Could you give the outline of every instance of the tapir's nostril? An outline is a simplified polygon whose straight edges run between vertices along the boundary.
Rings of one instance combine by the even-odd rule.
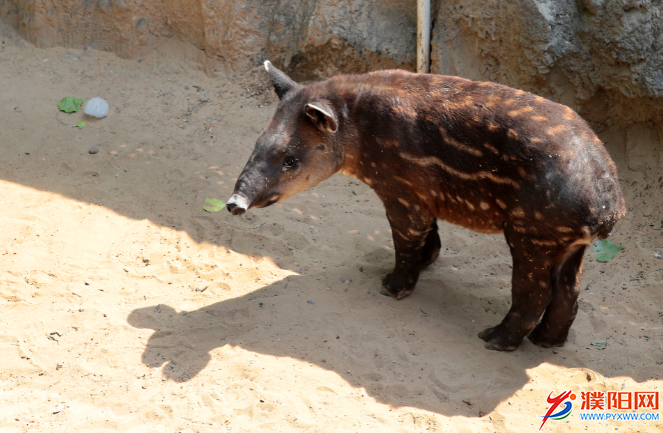
[[[245,213],[246,209],[236,205],[235,203],[229,203],[228,205],[227,203],[227,208],[232,215],[241,215]]]

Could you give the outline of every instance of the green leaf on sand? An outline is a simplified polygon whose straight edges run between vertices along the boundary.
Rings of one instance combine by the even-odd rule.
[[[663,228],[663,220],[661,220],[660,225],[658,228],[653,228],[656,230],[662,230]]]
[[[83,103],[84,103],[85,99],[78,99],[74,97],[65,97],[58,103],[58,107],[61,111],[65,111],[66,113],[70,113],[79,111]]]
[[[592,251],[596,253],[597,260],[600,262],[607,262],[614,258],[616,254],[620,251],[626,247],[624,246],[615,244],[607,240],[602,240],[596,242],[592,247]]]
[[[77,121],[76,127],[83,128],[86,126],[85,122],[81,121],[79,121],[78,123]]]
[[[206,197],[203,205],[203,209],[208,212],[217,212],[225,208],[226,204],[222,201],[217,199]]]
[[[607,342],[605,341],[594,341],[590,344],[593,346],[597,348],[598,349],[605,349],[607,346]]]

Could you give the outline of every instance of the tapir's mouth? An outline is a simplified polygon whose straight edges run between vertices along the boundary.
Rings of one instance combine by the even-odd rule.
[[[262,208],[267,207],[277,202],[279,199],[281,195],[277,193],[274,193],[263,199],[261,199],[255,202],[251,207]]]
[[[262,207],[266,207],[278,202],[279,198],[280,198],[280,194],[272,194],[265,203]]]

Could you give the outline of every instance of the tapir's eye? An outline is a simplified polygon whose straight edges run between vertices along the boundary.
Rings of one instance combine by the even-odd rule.
[[[296,163],[296,159],[294,157],[290,156],[289,156],[284,159],[284,164],[283,162],[284,167],[289,168],[293,167]]]

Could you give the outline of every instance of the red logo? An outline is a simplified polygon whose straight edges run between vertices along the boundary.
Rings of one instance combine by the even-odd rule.
[[[581,397],[582,401],[581,410],[605,410],[605,392],[590,392],[581,392]]]
[[[589,391],[580,393],[582,401],[581,410],[604,410],[608,409],[619,410],[633,410],[643,409],[659,410],[659,391],[610,391],[606,392],[600,391]]]
[[[539,431],[543,428],[548,419],[559,420],[563,419],[569,416],[572,410],[572,401],[564,401],[568,398],[571,400],[575,400],[576,396],[571,390],[567,390],[552,398],[552,390],[547,398],[547,402],[552,405],[548,410],[545,415],[541,416],[543,419]],[[555,413],[556,409],[564,402],[564,407]]]

